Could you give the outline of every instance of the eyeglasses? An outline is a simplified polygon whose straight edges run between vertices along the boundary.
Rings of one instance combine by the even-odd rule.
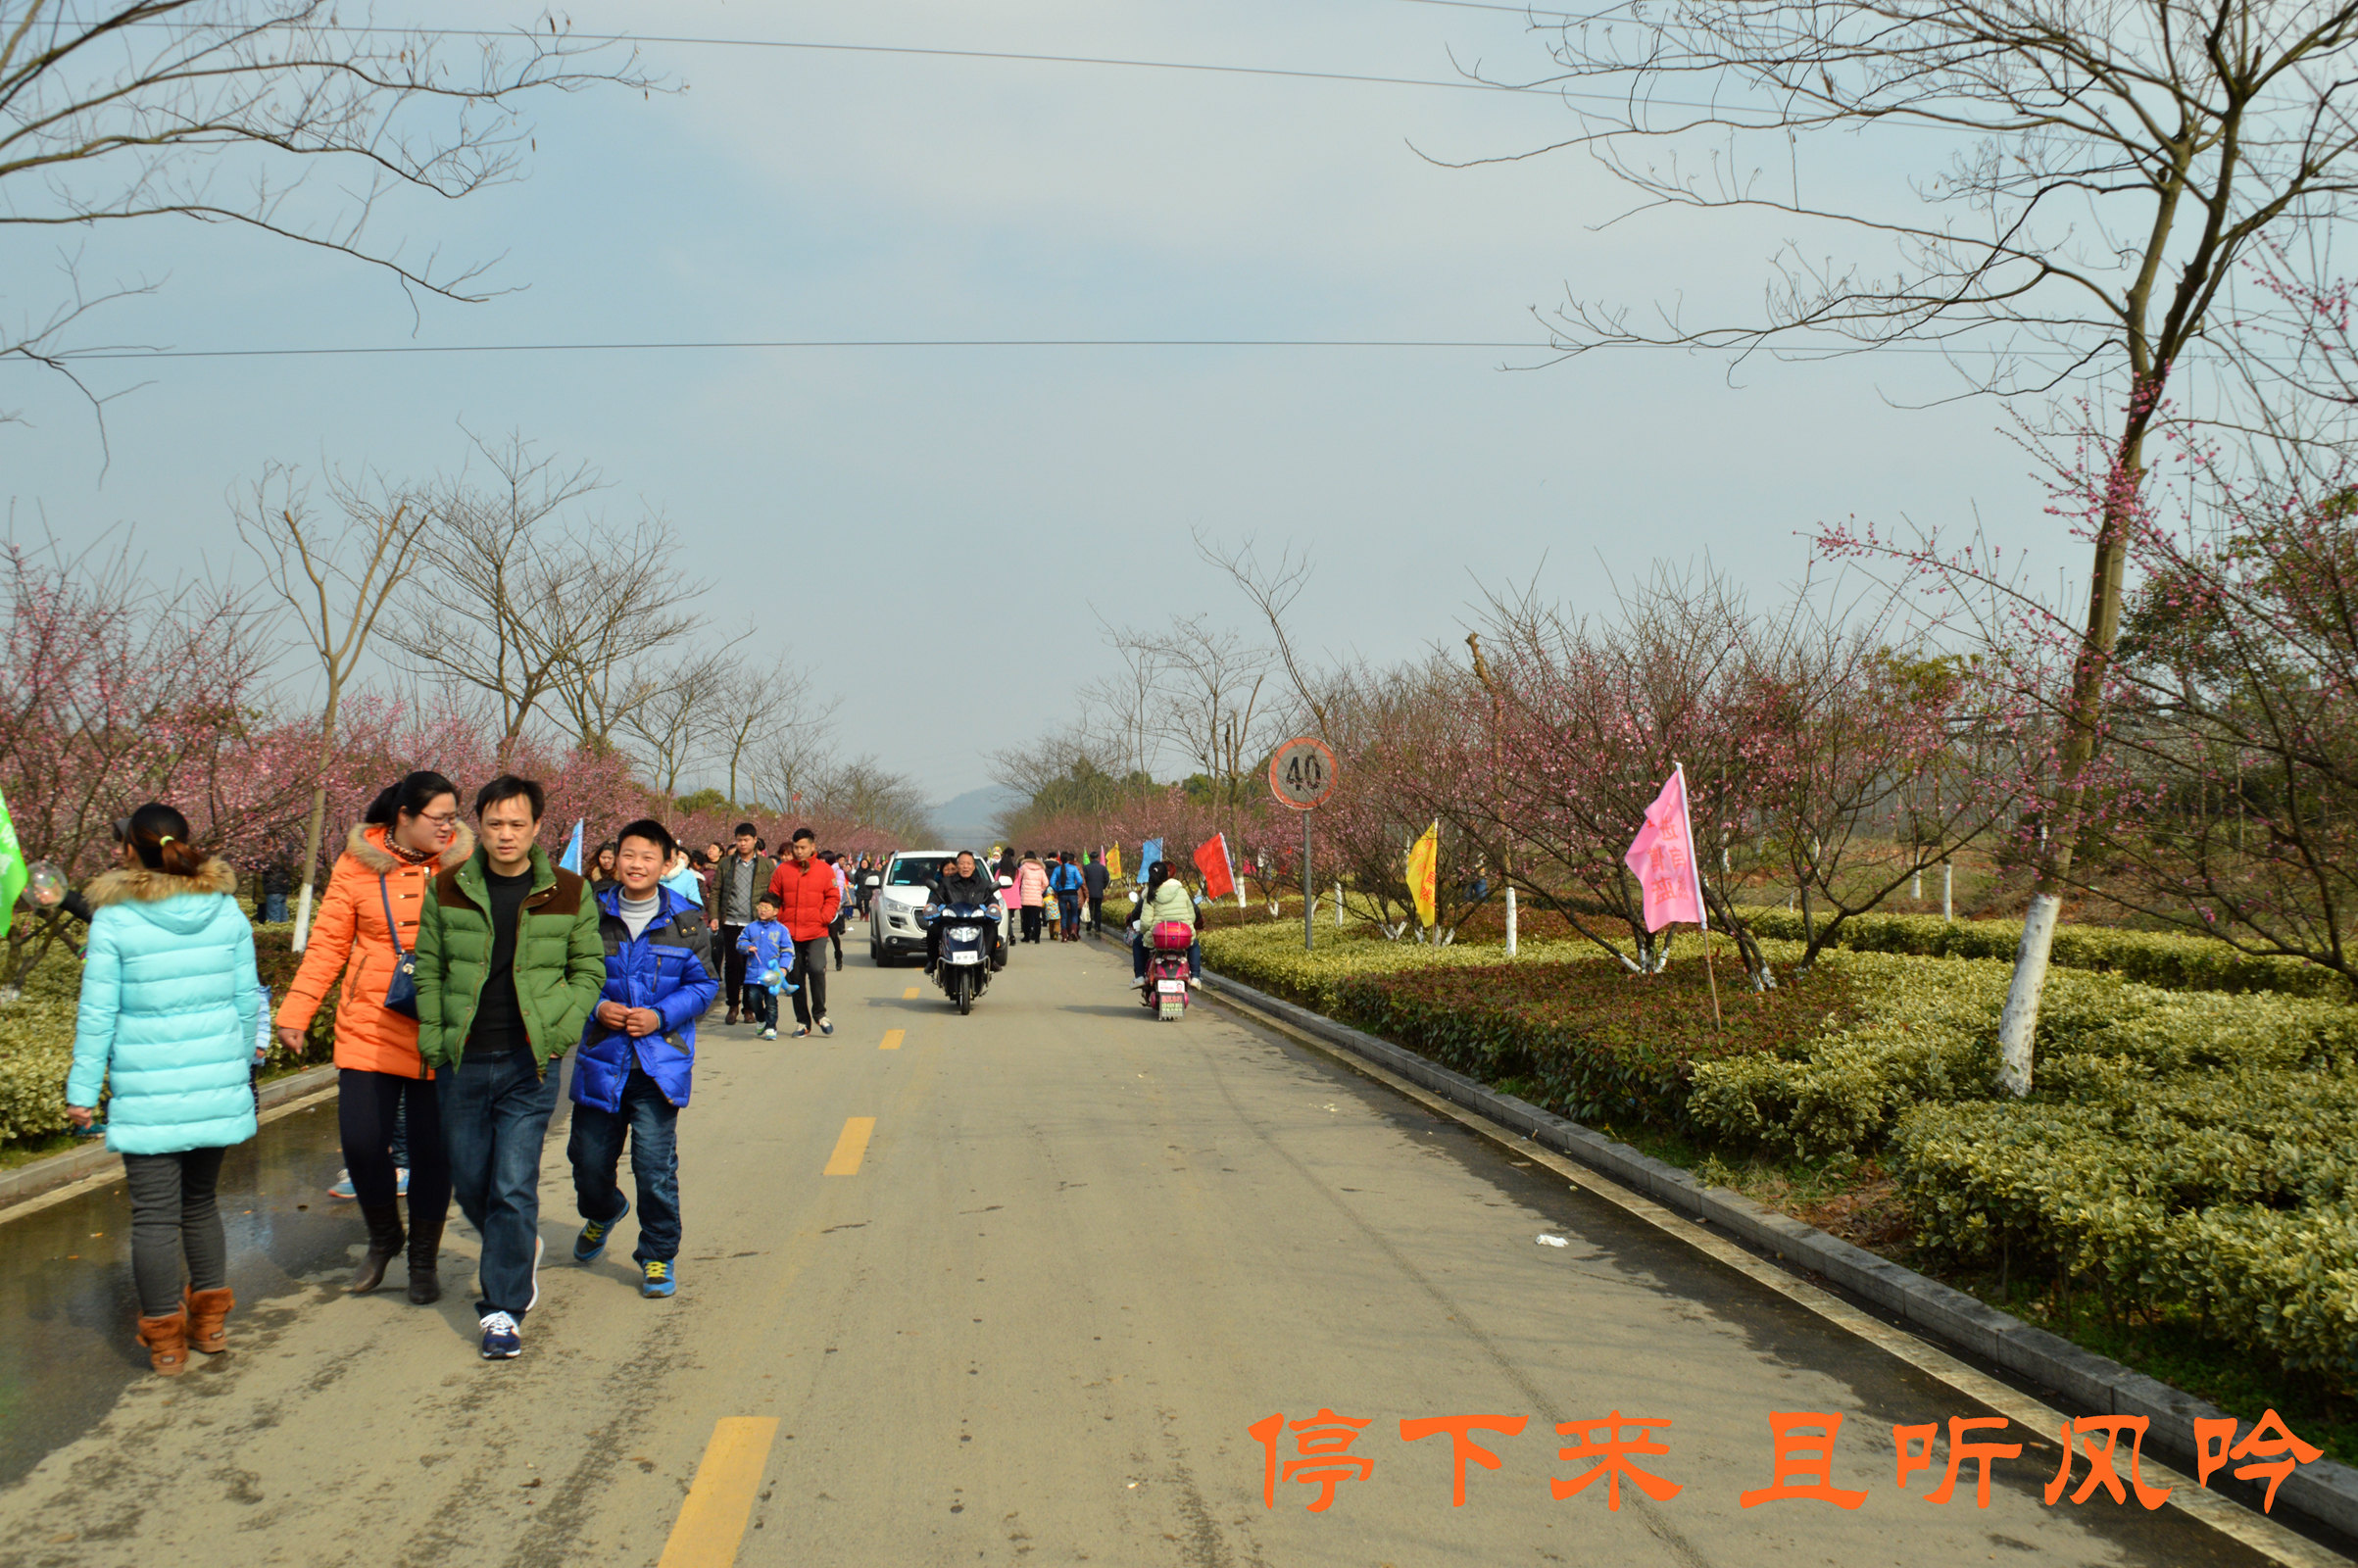
[[[455,810],[448,813],[430,813],[422,814],[419,819],[434,827],[439,831],[447,833],[452,830],[459,819],[460,813]]]

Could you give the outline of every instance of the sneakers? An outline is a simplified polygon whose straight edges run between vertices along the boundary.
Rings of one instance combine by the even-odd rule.
[[[817,1025],[819,1033],[824,1036],[832,1036],[834,1026],[830,1018],[822,1015],[819,1019]]]
[[[674,1294],[676,1284],[674,1263],[668,1260],[651,1259],[643,1263],[642,1296],[649,1298],[668,1298]]]
[[[397,1197],[405,1198],[409,1195],[410,1177],[410,1170],[405,1167],[397,1167]]]
[[[778,1038],[777,1031],[774,1026],[765,1028],[761,1031],[761,1038],[766,1041],[774,1041]]]
[[[340,1169],[337,1176],[327,1189],[329,1196],[337,1200],[352,1200],[356,1195],[348,1169]]]
[[[583,1226],[572,1249],[573,1259],[578,1263],[586,1264],[595,1261],[604,1251],[613,1227],[628,1214],[630,1207],[628,1200],[624,1197],[622,1209],[607,1221],[590,1221]]]
[[[810,1026],[799,1024],[791,1031],[790,1038],[796,1039],[807,1038],[811,1032]]]
[[[515,1319],[505,1312],[495,1311],[481,1317],[479,1321],[481,1331],[480,1353],[483,1359],[506,1359],[519,1356],[521,1348],[520,1331]]]
[[[1142,975],[1134,978],[1132,984],[1134,989],[1144,990],[1148,983],[1147,977]]]

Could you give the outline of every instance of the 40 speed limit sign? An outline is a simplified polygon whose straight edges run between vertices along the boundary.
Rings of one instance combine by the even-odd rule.
[[[1336,759],[1330,748],[1314,737],[1302,737],[1287,741],[1274,752],[1269,770],[1270,787],[1277,801],[1290,808],[1305,811],[1323,805],[1334,792],[1338,777]]]

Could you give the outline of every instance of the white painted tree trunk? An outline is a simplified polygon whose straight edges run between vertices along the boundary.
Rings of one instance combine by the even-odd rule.
[[[1953,921],[1953,866],[1951,862],[1942,861],[1941,913],[1944,922]]]
[[[307,942],[313,891],[310,881],[306,880],[299,892],[297,908],[294,919],[290,942],[291,950],[296,953],[304,953]]]
[[[1510,957],[1516,956],[1518,949],[1517,898],[1516,890],[1510,886],[1505,891],[1505,953]]]
[[[2033,1041],[2061,901],[2055,895],[2039,894],[2031,899],[2012,981],[2000,1021],[2000,1087],[2016,1097],[2028,1094],[2032,1084]]]

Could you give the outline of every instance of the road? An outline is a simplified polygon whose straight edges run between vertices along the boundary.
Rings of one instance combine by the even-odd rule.
[[[319,1191],[334,1167],[331,1112],[289,1115],[230,1166],[242,1308],[229,1353],[173,1382],[148,1377],[130,1341],[120,1183],[0,1226],[1,1399],[0,1564],[727,1564],[753,1565],[1580,1563],[1696,1565],[1972,1563],[2256,1565],[2268,1561],[2173,1508],[2041,1502],[2058,1451],[2017,1426],[1984,1510],[1968,1468],[1952,1501],[1925,1504],[1941,1466],[1894,1487],[1891,1426],[1983,1413],[1955,1392],[1657,1230],[1395,1093],[1210,1006],[1163,1026],[1131,1004],[1120,957],[1094,947],[1027,948],[964,1019],[911,969],[875,970],[853,943],[828,1040],[761,1042],[711,1020],[681,1136],[686,1233],[678,1297],[652,1302],[635,1294],[629,1222],[599,1265],[551,1261],[516,1362],[477,1359],[464,1227],[445,1244],[450,1296],[433,1309],[335,1289],[359,1243],[358,1219]],[[1582,1475],[1554,1427],[1613,1413],[1658,1419],[1662,1454],[1633,1461],[1683,1490],[1657,1502],[1627,1482],[1613,1510],[1601,1482],[1559,1500],[1548,1480]],[[1865,1501],[1739,1500],[1772,1482],[1771,1411],[1842,1413],[1830,1479]],[[1363,1420],[1330,1507],[1311,1512],[1319,1486],[1281,1474],[1266,1506],[1259,1422]],[[1519,1435],[1473,1432],[1499,1467],[1465,1466],[1465,1504],[1453,1507],[1450,1435],[1404,1441],[1401,1420],[1477,1413],[1529,1420]],[[575,1226],[560,1138],[543,1169],[543,1230],[551,1259],[566,1258]],[[1320,1438],[1285,1429],[1276,1460]]]

